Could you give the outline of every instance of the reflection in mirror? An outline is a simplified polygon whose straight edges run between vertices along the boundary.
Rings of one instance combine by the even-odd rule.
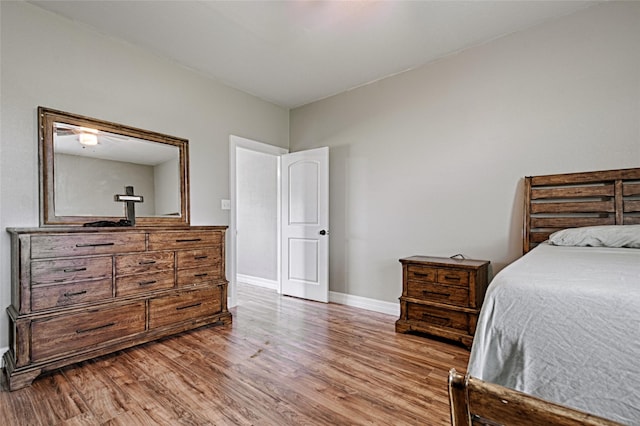
[[[126,186],[134,186],[136,194],[144,196],[144,202],[136,206],[136,213],[140,216],[180,216],[179,187],[179,150],[176,146],[160,144],[135,138],[64,123],[55,122],[54,127],[55,212],[59,216],[117,216],[122,215],[123,204],[114,201],[114,194],[123,192]]]
[[[124,203],[114,201],[114,195],[124,193],[126,186],[134,186],[136,195],[142,196],[144,201],[135,205],[137,225],[188,225],[188,189],[187,144],[186,140],[99,120],[39,107],[41,172],[41,225],[64,224],[80,224],[102,220],[118,220],[126,215]]]

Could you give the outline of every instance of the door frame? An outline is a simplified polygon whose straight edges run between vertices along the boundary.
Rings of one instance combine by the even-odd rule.
[[[275,156],[277,159],[277,180],[276,184],[277,192],[277,269],[278,294],[281,290],[281,195],[280,156],[289,152],[288,149],[264,143],[234,135],[230,135],[229,153],[230,157],[230,163],[229,167],[230,173],[229,177],[230,187],[230,208],[229,245],[229,265],[227,278],[229,282],[228,306],[233,307],[237,305],[237,285],[236,281],[237,269],[237,195],[236,197],[237,185],[236,179],[237,173],[237,149],[240,148]]]

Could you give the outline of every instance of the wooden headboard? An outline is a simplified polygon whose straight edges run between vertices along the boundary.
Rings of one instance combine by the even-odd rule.
[[[605,225],[640,224],[640,168],[525,177],[523,245],[523,252],[526,253],[541,242],[547,240],[550,234],[561,229],[584,226]]]

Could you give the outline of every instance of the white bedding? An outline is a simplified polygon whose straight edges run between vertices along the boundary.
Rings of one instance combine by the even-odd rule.
[[[490,284],[479,319],[467,371],[475,377],[627,424],[640,425],[640,250],[631,248],[563,247],[542,244],[501,271]]]

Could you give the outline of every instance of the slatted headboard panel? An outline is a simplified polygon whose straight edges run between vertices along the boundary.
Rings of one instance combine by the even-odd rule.
[[[640,224],[640,168],[525,177],[524,229],[523,248],[525,253],[548,238],[551,233],[561,229],[584,226],[605,225]]]

